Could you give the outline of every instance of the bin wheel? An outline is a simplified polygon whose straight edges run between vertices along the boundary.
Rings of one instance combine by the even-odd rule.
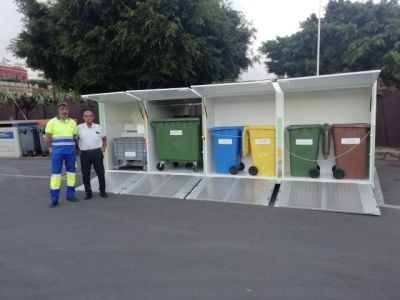
[[[245,168],[245,164],[241,162],[240,161],[239,171],[243,171]]]
[[[239,171],[238,167],[236,166],[231,166],[229,170],[232,175],[236,175]]]
[[[193,171],[196,172],[197,170],[197,165],[193,165]]]
[[[177,162],[173,162],[173,165],[175,168],[178,167],[179,163]]]
[[[24,150],[23,155],[25,158],[28,154],[28,152],[26,151],[25,152]]]
[[[317,169],[320,170],[320,166],[318,165],[317,164]]]
[[[157,168],[159,171],[163,171],[165,166],[164,165],[164,164],[159,163],[157,164]]]
[[[343,179],[345,175],[345,172],[341,169],[335,169],[333,173],[334,178],[337,179]]]
[[[43,151],[42,153],[42,157],[45,157],[47,155],[46,151]]]
[[[116,165],[115,169],[116,167],[116,170],[119,170],[120,166],[118,165]]]
[[[249,171],[249,174],[253,176],[256,176],[258,173],[258,168],[254,166],[251,166],[248,171]]]
[[[335,164],[332,168],[332,172],[334,172],[337,168]]]
[[[313,168],[309,170],[309,176],[312,178],[318,178],[320,176],[320,172],[317,168]]]
[[[37,152],[35,151],[34,152],[33,150],[32,155],[34,158],[37,154]]]
[[[192,168],[192,163],[189,162],[185,164],[185,168]]]

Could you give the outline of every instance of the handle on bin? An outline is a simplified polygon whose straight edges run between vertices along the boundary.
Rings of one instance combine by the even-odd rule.
[[[244,127],[243,129],[242,138],[242,146],[243,144],[242,151],[242,156],[245,157],[249,155],[251,151],[250,140],[250,134],[247,128]]]
[[[324,130],[325,138],[325,149],[324,158],[327,159],[330,153],[330,134],[331,126],[328,124],[326,124],[325,131]]]

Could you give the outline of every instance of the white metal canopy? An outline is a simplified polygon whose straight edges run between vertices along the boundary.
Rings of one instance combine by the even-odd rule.
[[[380,73],[380,70],[375,70],[371,71],[359,72],[351,73],[337,74],[317,76],[288,79],[282,79],[277,81],[281,87],[283,92],[311,91],[314,90],[325,90],[334,89],[349,88],[372,87],[376,81]]]
[[[200,85],[192,86],[190,87],[204,97],[223,97],[230,96],[251,95],[262,94],[275,93],[275,90],[270,79],[265,81],[254,82],[236,83],[218,84],[204,85]]]
[[[109,103],[113,102],[117,103],[126,102],[130,102],[141,101],[138,98],[128,94],[124,92],[117,92],[113,93],[93,94],[86,95],[82,95],[82,97],[88,99],[101,103]]]
[[[165,89],[143,90],[132,90],[125,92],[136,97],[137,97],[143,101],[167,100],[187,99],[200,98],[202,97],[196,93],[196,92],[189,88],[173,88],[169,89]]]

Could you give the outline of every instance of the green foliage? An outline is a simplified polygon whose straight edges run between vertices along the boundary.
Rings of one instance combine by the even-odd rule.
[[[28,80],[29,85],[36,86],[37,86],[41,89],[47,89],[52,85],[50,81],[44,80]]]
[[[22,81],[20,79],[16,78],[2,78],[0,75],[0,81],[8,82],[21,83]]]
[[[47,93],[30,95],[23,93],[11,93],[11,94],[4,92],[0,92],[0,107],[13,104],[14,100],[22,110],[24,108],[31,109],[37,107],[46,106],[52,104],[56,105],[58,103],[64,101],[69,100],[73,103],[78,103],[78,102],[82,103],[86,101],[79,94],[75,93],[56,93],[54,100],[52,93]]]
[[[207,83],[224,79],[235,79],[250,66],[255,59],[248,50],[255,35],[255,30],[242,14],[232,9],[228,3],[223,0],[112,0],[56,0],[46,3],[30,0],[15,0],[25,19],[23,31],[12,42],[9,48],[16,57],[25,58],[29,67],[42,70],[58,87],[83,93],[115,91],[120,90],[183,86]]]
[[[378,69],[382,70],[381,74],[387,84],[400,84],[400,6],[396,0],[385,1],[375,4],[371,0],[364,3],[339,0],[335,1],[331,0],[326,7],[326,15],[321,21],[320,75],[344,72],[351,72]],[[318,18],[313,13],[307,20],[301,23],[301,30],[294,35],[283,37],[278,37],[274,40],[264,42],[259,50],[267,57],[265,64],[268,70],[279,75],[284,75],[286,71],[288,76],[295,77],[316,75]]]

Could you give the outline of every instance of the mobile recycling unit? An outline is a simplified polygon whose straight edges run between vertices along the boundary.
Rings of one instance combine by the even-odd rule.
[[[376,84],[380,71],[362,72],[267,81],[204,85],[171,89],[137,90],[115,93],[88,95],[83,97],[99,102],[100,124],[105,128],[109,143],[105,158],[107,189],[110,193],[155,196],[268,205],[275,187],[280,187],[274,206],[366,214],[381,215],[374,197]],[[146,168],[118,167],[116,152],[124,156],[123,160],[131,159],[137,150],[115,151],[113,145],[116,139],[129,136],[126,129],[133,125],[143,137],[144,157]],[[98,184],[95,178],[93,184]]]
[[[376,84],[380,71],[363,72],[329,75],[315,77],[299,78],[278,80],[284,102],[284,111],[281,130],[282,142],[284,146],[284,171],[282,181],[275,206],[303,208],[379,215],[380,211],[374,198],[375,148]]]
[[[82,97],[99,102],[100,123],[105,129],[108,141],[107,154],[105,158],[107,190],[111,193],[121,193],[135,195],[146,195],[184,198],[201,179],[204,172],[202,165],[203,160],[202,137],[202,114],[201,97],[189,88],[176,88],[174,89],[138,90],[114,93],[86,95]],[[130,141],[130,149],[126,150],[114,145],[120,145],[128,136],[137,138],[139,134],[143,136],[144,155],[146,162],[146,167],[134,168],[134,157],[138,161],[142,158],[141,153],[138,149],[140,143]],[[121,167],[119,161],[129,161],[128,165]],[[134,134],[128,132],[129,127],[137,128]],[[93,179],[93,184],[97,185],[97,179]],[[78,190],[84,188],[79,186]]]
[[[268,80],[256,82],[219,84],[192,86],[192,89],[202,96],[206,115],[204,119],[205,127],[205,160],[206,176],[187,197],[187,199],[199,199],[268,205],[278,176],[280,172],[277,162],[276,134],[275,135],[276,118],[279,114],[274,84]],[[259,154],[264,157],[258,167],[263,170],[267,167],[271,172],[252,173]],[[271,132],[267,130],[257,131],[260,127],[267,128],[274,128]],[[266,143],[268,147],[256,147]]]

